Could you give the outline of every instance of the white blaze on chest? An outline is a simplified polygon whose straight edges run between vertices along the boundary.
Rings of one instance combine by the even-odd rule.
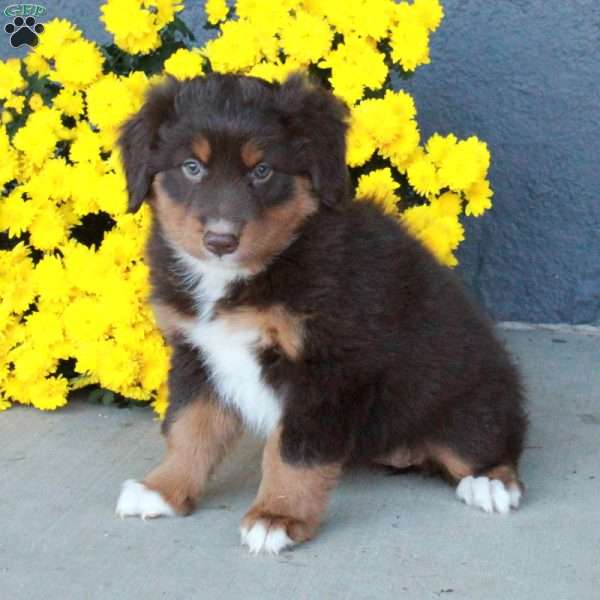
[[[212,319],[214,304],[226,295],[229,285],[238,279],[245,277],[247,273],[233,267],[229,268],[221,263],[213,264],[198,260],[179,251],[179,257],[186,270],[185,275],[196,299],[199,316],[186,326],[185,334],[188,341],[200,351],[201,357],[209,373],[210,380],[221,400],[238,410],[246,424],[259,433],[266,435],[277,425],[281,414],[281,403],[272,387],[264,382],[255,349],[262,333],[256,328],[233,329],[222,319]]]

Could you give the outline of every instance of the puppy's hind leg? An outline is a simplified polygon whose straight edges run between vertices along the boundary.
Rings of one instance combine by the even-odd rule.
[[[444,470],[448,477],[457,484],[456,491],[457,498],[469,505],[483,510],[488,513],[508,514],[511,510],[519,507],[523,491],[523,487],[518,478],[516,467],[510,464],[501,464],[491,467],[479,468],[461,457],[454,451],[446,447],[438,446],[430,446],[430,459]]]
[[[221,460],[232,443],[239,435],[241,428],[237,415],[223,407],[206,392],[196,399],[177,410],[167,423],[165,435],[167,444],[167,451],[163,462],[147,475],[142,482],[128,480],[123,485],[116,509],[117,515],[121,517],[132,516],[139,516],[143,519],[164,516],[185,515],[191,512],[204,489],[211,472]]]

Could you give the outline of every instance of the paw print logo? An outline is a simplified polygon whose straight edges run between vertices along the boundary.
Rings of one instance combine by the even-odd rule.
[[[11,34],[10,41],[12,47],[16,48],[25,44],[31,47],[37,46],[38,41],[38,34],[44,31],[44,26],[40,23],[36,23],[36,19],[32,16],[27,17],[24,21],[23,17],[18,16],[14,18],[12,23],[6,24],[4,29],[7,34]]]

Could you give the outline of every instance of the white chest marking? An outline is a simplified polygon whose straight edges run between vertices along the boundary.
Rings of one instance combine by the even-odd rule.
[[[189,255],[178,252],[181,262],[185,266],[187,282],[192,290],[197,302],[199,316],[187,327],[185,334],[188,342],[200,350],[201,356],[209,372],[211,382],[222,401],[229,404],[238,410],[247,426],[266,436],[279,422],[281,414],[281,403],[272,387],[264,382],[255,351],[261,332],[256,328],[237,329],[233,330],[221,319],[212,319],[214,304],[227,293],[228,286],[235,281],[248,275],[245,271],[219,263],[215,264],[197,260]]]

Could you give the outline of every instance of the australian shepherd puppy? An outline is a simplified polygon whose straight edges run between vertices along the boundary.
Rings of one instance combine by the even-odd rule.
[[[144,518],[188,514],[194,509],[213,471],[245,427],[265,437],[261,482],[256,499],[241,521],[241,540],[253,552],[275,553],[316,536],[329,496],[345,466],[359,461],[401,467],[434,466],[455,484],[458,499],[487,512],[508,513],[519,506],[522,491],[517,472],[526,427],[520,378],[485,317],[472,305],[454,277],[394,220],[369,201],[352,199],[345,160],[347,108],[330,93],[295,74],[280,85],[236,75],[211,75],[182,83],[171,80],[151,90],[141,111],[123,126],[120,142],[132,212],[147,199],[154,217],[147,251],[152,283],[151,299],[157,321],[172,348],[169,382],[170,403],[163,427],[167,448],[164,461],[141,481],[124,482],[116,513]]]

